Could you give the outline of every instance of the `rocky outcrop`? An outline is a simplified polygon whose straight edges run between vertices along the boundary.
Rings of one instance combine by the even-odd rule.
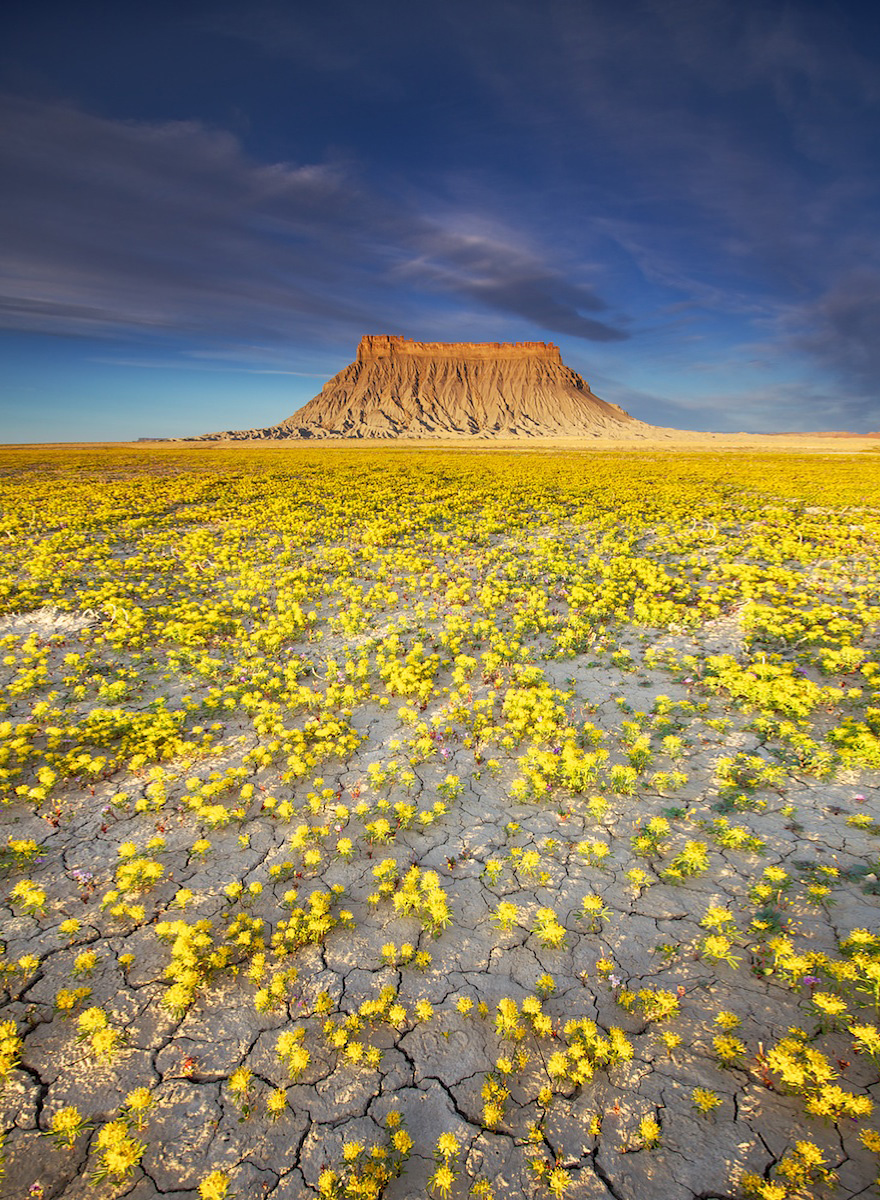
[[[638,436],[654,428],[633,419],[621,408],[596,397],[581,376],[563,364],[558,346],[548,343],[441,343],[412,341],[392,334],[363,337],[355,361],[330,380],[318,395],[287,419],[267,429],[231,431],[205,435],[199,440],[229,439],[234,440],[300,438],[422,438],[451,437]]]
[[[554,362],[561,363],[561,355],[558,347],[552,343],[532,342],[501,343],[497,342],[475,343],[450,343],[413,341],[397,335],[367,335],[362,338],[358,348],[357,361],[364,362],[385,358],[405,356],[439,358],[475,359],[482,360],[501,358],[506,360],[539,358]]]

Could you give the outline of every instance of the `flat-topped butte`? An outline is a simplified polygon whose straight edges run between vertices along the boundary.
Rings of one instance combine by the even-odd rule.
[[[478,359],[513,359],[534,358],[561,363],[561,353],[557,344],[542,342],[455,342],[449,343],[416,341],[397,335],[365,335],[358,345],[357,360],[364,361],[387,357],[408,356],[439,358]]]

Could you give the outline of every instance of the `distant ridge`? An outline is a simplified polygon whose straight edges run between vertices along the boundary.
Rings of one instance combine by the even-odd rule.
[[[774,432],[763,435],[769,437],[777,437],[800,438],[806,437],[829,438],[870,438],[875,439],[880,438],[880,431],[863,433],[848,431],[831,430],[831,431],[787,432]]]
[[[636,420],[618,406],[597,398],[580,375],[563,364],[558,346],[545,342],[489,343],[418,342],[394,335],[374,335],[361,338],[356,360],[332,378],[312,400],[277,425],[261,429],[225,431],[182,440],[268,440],[317,438],[329,439],[473,437],[648,436],[656,428]]]

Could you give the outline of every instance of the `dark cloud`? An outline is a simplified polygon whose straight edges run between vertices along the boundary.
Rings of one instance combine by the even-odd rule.
[[[802,432],[850,429],[853,416],[852,408],[836,391],[810,382],[792,382],[764,385],[753,385],[727,391],[702,391],[687,397],[677,390],[675,395],[629,387],[617,380],[609,381],[599,378],[590,382],[600,395],[613,395],[616,402],[633,416],[662,427],[721,433],[751,432],[762,433]]]
[[[790,318],[802,327],[791,340],[798,349],[805,351],[833,375],[847,381],[850,393],[848,408],[856,416],[872,416],[874,421],[880,423],[880,397],[877,390],[880,377],[880,270],[866,267],[849,272],[838,279],[817,302]]]
[[[467,290],[469,294],[488,307],[525,318],[550,331],[595,342],[609,342],[625,340],[630,336],[626,331],[583,315],[578,309],[589,308],[590,294],[566,304],[559,294],[574,290],[565,287],[561,281],[546,274],[537,276],[513,278],[494,283],[474,283]]]
[[[0,116],[0,153],[4,166],[3,258],[0,285],[0,323],[10,328],[66,333],[162,330],[268,340],[352,335],[378,326],[399,325],[436,285],[461,304],[476,299],[488,310],[519,316],[543,329],[597,341],[624,336],[610,326],[581,316],[581,311],[604,307],[589,289],[575,287],[535,252],[518,251],[513,265],[505,258],[502,243],[486,238],[481,245],[449,234],[410,203],[394,202],[364,186],[346,165],[257,164],[247,157],[234,135],[193,122],[154,124],[113,121],[66,107],[7,101]],[[402,264],[431,262],[430,269],[401,271]]]
[[[731,387],[679,403],[687,418],[703,405],[710,421],[736,403],[754,427],[765,405],[776,405],[787,422],[880,423],[874,398],[880,360],[880,250],[876,230],[880,169],[880,93],[875,18],[865,6],[782,0],[747,6],[726,0],[505,0],[354,3],[200,0],[185,9],[160,3],[145,16],[118,5],[102,37],[87,31],[98,0],[74,9],[57,4],[48,41],[41,20],[28,18],[31,73],[53,45],[45,76],[78,103],[0,103],[0,162],[6,163],[0,212],[0,327],[71,334],[163,339],[220,350],[234,344],[245,368],[276,366],[271,347],[339,348],[370,329],[442,338],[560,336],[566,354],[588,346],[601,367],[642,382],[656,371],[656,403],[674,413],[676,386]],[[736,389],[754,384],[755,408]]]
[[[425,252],[403,268],[403,273],[435,289],[471,298],[486,308],[524,318],[547,330],[595,342],[624,341],[629,335],[624,330],[582,315],[605,310],[608,305],[589,287],[572,283],[558,270],[551,269],[527,249],[483,232],[475,233],[428,230],[419,239]]]
[[[322,0],[298,0],[297,5],[256,0],[245,9],[239,4],[230,5],[218,4],[198,19],[203,28],[251,44],[269,58],[285,59],[304,71],[349,79],[356,75],[359,87],[367,86],[371,91],[396,94],[401,64],[408,60],[418,70],[413,50],[419,50],[422,63],[435,52],[437,38],[447,27],[442,4],[413,5],[409,0],[383,0],[380,7],[344,0],[328,5]]]
[[[355,322],[364,316],[337,284],[346,250],[362,241],[363,209],[356,190],[339,170],[324,166],[256,165],[246,159],[233,136],[189,122],[148,125],[101,119],[67,107],[6,103],[0,120],[4,194],[2,288],[6,327],[70,333],[120,329],[158,329],[283,336],[299,315]],[[323,242],[332,234],[337,251],[325,261]]]
[[[463,48],[496,97],[531,136],[522,140],[529,150],[540,144],[549,177],[588,177],[600,200],[600,215],[631,226],[654,259],[674,258],[682,287],[769,288],[799,300],[824,289],[840,265],[839,253],[853,228],[871,228],[876,208],[880,80],[871,48],[860,45],[842,14],[818,3],[793,5],[777,0],[759,6],[737,5],[727,0],[636,0],[627,6],[595,0],[551,0],[538,7],[529,0],[507,0],[502,21],[495,3],[477,6]]]

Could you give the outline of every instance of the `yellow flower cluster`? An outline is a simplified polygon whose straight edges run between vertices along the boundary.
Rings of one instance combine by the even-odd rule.
[[[480,1098],[484,1128],[511,1134],[511,1155],[528,1143],[539,1181],[555,1196],[577,1187],[568,1158],[524,1131],[529,1120],[635,1058],[648,1070],[664,1047],[683,1066],[708,1051],[733,1092],[745,1068],[798,1098],[807,1115],[846,1129],[870,1114],[863,1059],[880,1059],[880,938],[863,928],[837,938],[826,911],[839,895],[869,911],[875,891],[877,825],[858,795],[808,812],[802,780],[880,766],[878,496],[867,459],[568,450],[554,454],[358,447],[169,447],[91,452],[48,448],[34,471],[23,448],[2,451],[0,613],[12,618],[0,633],[0,799],[29,836],[8,837],[0,855],[18,948],[0,963],[0,979],[24,1012],[48,954],[85,987],[52,985],[58,1038],[111,1067],[127,1044],[105,997],[136,988],[160,1026],[225,1004],[277,1029],[275,1086],[261,1084],[256,1055],[231,1071],[226,1092],[257,1137],[326,1071],[386,1071],[386,1047],[461,1037],[461,1025],[488,1041]],[[328,1197],[380,1196],[413,1144],[390,1119],[382,1146],[349,1141],[309,1185]],[[116,1185],[135,1170],[163,1091],[139,1086],[91,1139],[95,1169]],[[474,993],[445,1001],[438,979],[456,959],[464,901],[497,929],[486,970],[505,986],[481,996],[478,969],[454,986]],[[728,999],[731,972],[744,993],[756,986],[809,1031],[773,1039],[722,1013],[692,1037],[691,1029]],[[821,1150],[799,1141],[747,1195],[785,1198],[831,1182]],[[626,908],[649,920],[653,894],[685,911],[677,941],[634,963]],[[90,1122],[72,1102],[65,1049],[54,1066],[47,1131],[65,1157]],[[489,1196],[486,1181],[462,1180],[457,1137],[437,1140],[432,1190]],[[525,939],[536,960],[534,994],[507,996],[509,952]],[[33,1028],[6,1022],[0,1029],[0,1078],[13,1077]],[[374,992],[331,987],[318,962],[378,974]],[[726,1118],[720,1094],[697,1088],[686,1121]],[[198,1184],[200,1200],[225,1200],[233,1183],[217,1169]],[[627,1149],[658,1146],[659,1120],[644,1115]],[[631,1032],[594,1023],[611,993]],[[705,629],[724,634],[726,654],[699,650]],[[790,1103],[766,1092],[778,1123],[790,1119]],[[812,825],[827,821],[836,838],[813,838]],[[163,985],[152,996],[156,939]],[[86,853],[75,859],[58,848],[75,840]],[[437,937],[431,956],[415,934]],[[477,820],[494,806],[495,828]]]

